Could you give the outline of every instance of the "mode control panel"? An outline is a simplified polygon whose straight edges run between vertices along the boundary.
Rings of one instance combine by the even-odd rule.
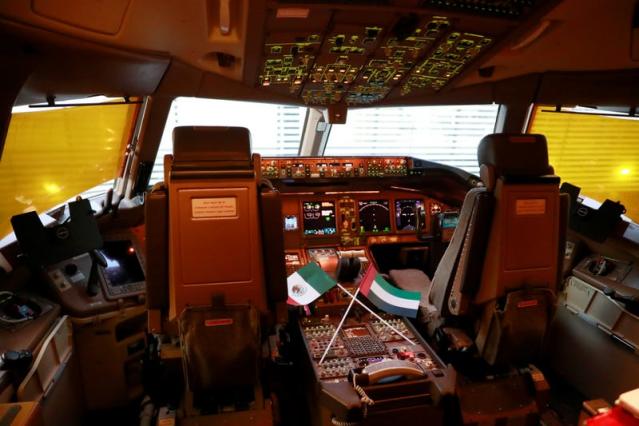
[[[271,179],[307,179],[340,178],[409,176],[410,158],[404,157],[371,157],[349,158],[333,158],[329,157],[315,158],[272,158],[266,157],[261,159],[261,168],[262,176]]]

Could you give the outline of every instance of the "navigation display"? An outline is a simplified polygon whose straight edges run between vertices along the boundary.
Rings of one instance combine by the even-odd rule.
[[[332,201],[305,201],[302,203],[303,213],[304,236],[315,236],[332,235],[336,234],[336,224],[335,203]]]
[[[425,228],[425,219],[423,215],[424,209],[424,204],[423,200],[417,199],[404,199],[402,200],[396,200],[395,205],[396,227],[398,231],[416,231],[418,222],[419,222],[419,227],[421,231]],[[422,212],[422,217],[418,218],[419,213]]]
[[[116,287],[134,283],[143,282],[145,279],[144,273],[137,256],[135,249],[130,240],[119,240],[115,241],[105,241],[103,248],[99,249],[100,252],[105,258],[107,265],[103,270],[103,276],[109,285]]]
[[[367,200],[365,201],[358,201],[360,233],[387,233],[391,231],[390,224],[390,219],[389,200]]]
[[[446,212],[442,214],[441,213],[440,224],[441,228],[444,229],[453,229],[457,227],[459,219],[459,213],[457,212]]]

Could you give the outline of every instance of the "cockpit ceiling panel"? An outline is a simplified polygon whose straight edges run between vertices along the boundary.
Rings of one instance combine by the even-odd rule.
[[[288,10],[291,0],[277,3],[268,13],[266,34],[259,74],[255,83],[258,90],[279,93],[301,100],[308,105],[325,105],[344,103],[354,106],[375,104],[385,99],[436,93],[465,71],[500,39],[515,28],[513,21],[475,16],[474,12],[467,18],[456,12],[450,15],[425,13],[422,4],[436,2],[432,0],[426,2],[394,1],[392,5],[413,3],[406,13],[398,9],[386,13],[382,10],[347,10],[329,9],[332,13],[328,16],[326,6],[316,9],[306,1],[302,9]],[[531,8],[534,0],[482,1],[503,7],[508,4]],[[318,23],[317,14],[324,25],[304,29],[302,22]],[[458,5],[465,1],[450,1],[445,4]],[[350,7],[361,3],[349,3]]]

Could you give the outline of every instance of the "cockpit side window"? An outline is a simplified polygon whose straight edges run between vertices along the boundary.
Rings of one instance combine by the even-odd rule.
[[[14,107],[0,163],[0,238],[11,231],[10,216],[30,211],[45,212],[74,197],[107,182],[112,182],[121,172],[123,154],[131,137],[138,108],[138,104],[119,104],[115,105],[98,105],[40,109],[24,107]]]
[[[568,182],[581,188],[580,194],[600,202],[609,199],[620,202],[627,208],[626,216],[636,222],[639,218],[639,118],[629,117],[627,113],[620,113],[618,108],[561,108],[561,112],[557,112],[554,106],[535,106],[529,125],[529,132],[543,134],[547,137],[550,161],[556,173],[564,182]]]

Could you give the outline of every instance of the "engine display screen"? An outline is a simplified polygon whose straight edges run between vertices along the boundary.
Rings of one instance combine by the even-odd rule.
[[[367,200],[365,201],[358,201],[360,233],[387,233],[391,231],[390,222],[389,200]]]
[[[423,200],[415,199],[405,199],[401,200],[396,200],[395,205],[396,227],[398,231],[416,231],[418,222],[420,230],[425,229],[425,219],[423,216],[418,218],[419,213],[424,211],[424,204]]]
[[[103,248],[99,249],[100,253],[104,256],[107,264],[103,269],[103,276],[108,284],[115,287],[144,281],[145,277],[134,247],[130,240],[118,240],[116,241],[105,241]]]
[[[284,217],[284,230],[287,231],[294,231],[298,229],[298,217],[295,215],[288,215]]]
[[[336,216],[335,203],[332,201],[306,201],[302,202],[303,216],[304,236],[315,236],[332,235],[336,234]]]
[[[456,212],[446,212],[441,215],[441,228],[444,229],[452,229],[457,227],[459,219],[459,214]]]

